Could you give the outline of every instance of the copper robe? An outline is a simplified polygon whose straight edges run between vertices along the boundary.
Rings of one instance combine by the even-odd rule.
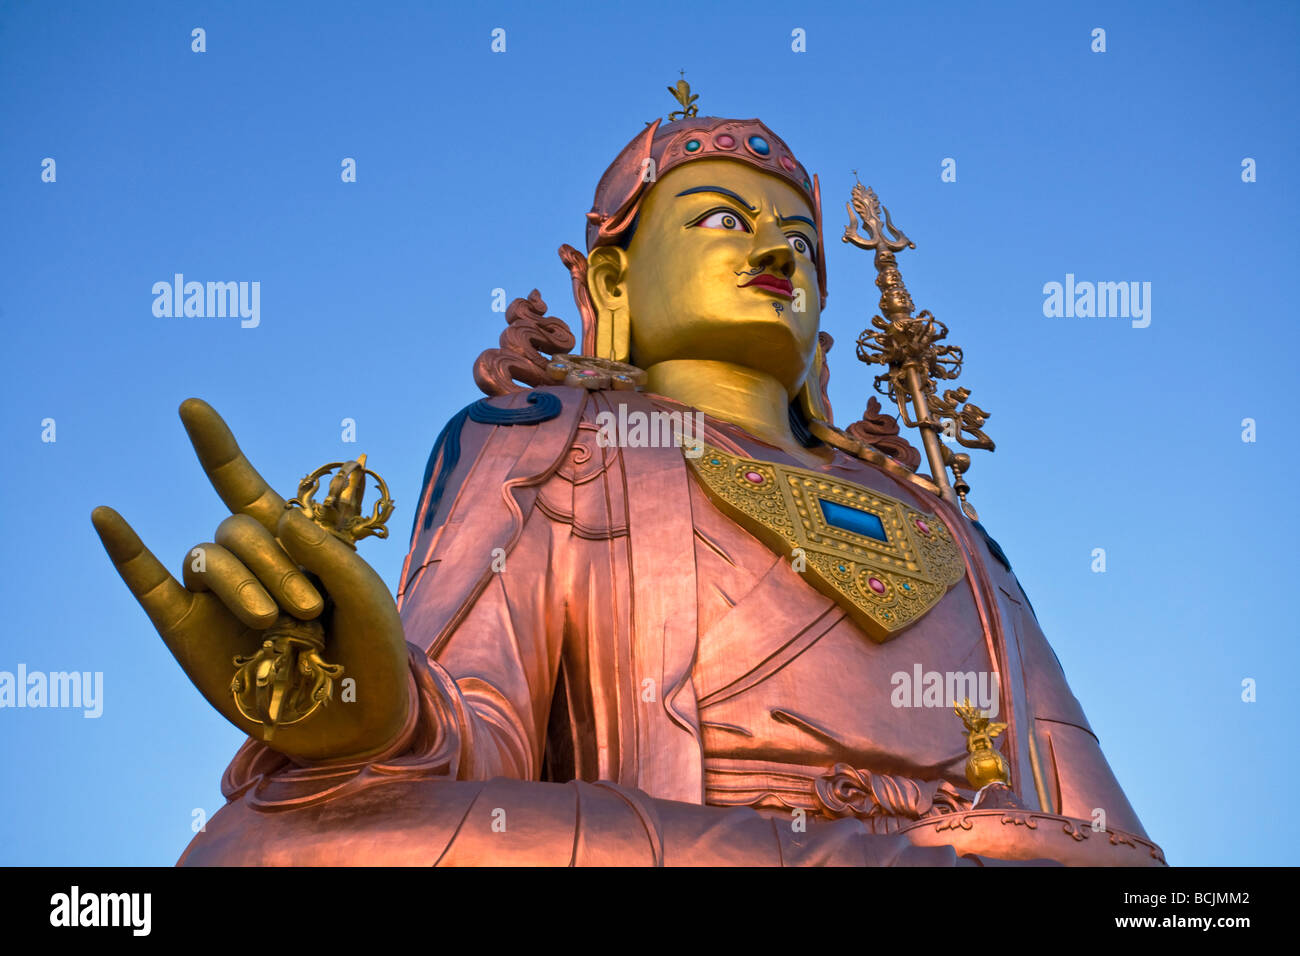
[[[483,401],[518,414],[545,395],[559,411],[547,420],[495,425],[459,415],[435,450],[397,595],[412,665],[412,709],[406,730],[388,752],[367,763],[298,766],[260,742],[247,741],[222,778],[228,803],[193,841],[180,863],[431,864],[945,864],[958,860],[951,846],[916,846],[898,831],[912,823],[971,807],[964,736],[950,706],[898,708],[891,703],[891,675],[925,672],[995,672],[1011,787],[1024,808],[1085,820],[1104,809],[1110,827],[1159,858],[1112,773],[1018,583],[993,546],[967,518],[932,495],[840,451],[823,471],[933,513],[948,526],[967,572],[924,617],[885,643],[871,641],[836,602],[812,587],[779,555],[717,509],[690,473],[680,447],[601,447],[596,416],[621,404],[642,413],[682,407],[647,394],[552,387]],[[786,456],[726,423],[709,420],[705,441],[736,454],[782,463]]]

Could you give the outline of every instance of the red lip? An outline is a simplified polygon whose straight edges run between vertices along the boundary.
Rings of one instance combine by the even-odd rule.
[[[793,287],[791,282],[787,279],[763,273],[754,277],[748,282],[744,283],[741,287],[756,286],[787,298],[793,298]]]

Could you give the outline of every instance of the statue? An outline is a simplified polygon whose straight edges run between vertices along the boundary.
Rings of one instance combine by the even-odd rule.
[[[967,448],[992,448],[966,388],[936,394],[934,382],[955,377],[962,357],[935,318],[914,311],[893,255],[911,245],[869,189],[855,187],[845,239],[874,251],[883,313],[859,342],[859,358],[886,367],[876,386],[921,433],[931,473],[874,398],[863,421],[836,429],[827,395],[826,273],[819,183],[762,121],[700,117],[685,79],[670,89],[682,109],[638,133],[600,179],[587,220],[587,254],[563,246],[581,329],[550,316],[538,292],[512,303],[499,347],[481,355],[473,376],[485,394],[446,424],[429,459],[396,598],[355,549],[359,536],[383,534],[394,503],[364,457],[313,471],[289,504],[258,475],[215,410],[194,398],[179,409],[202,466],[231,513],[175,580],[111,508],[92,515],[109,557],[203,697],[249,736],[221,780],[227,802],[183,853],[181,864],[871,865],[1024,863],[1164,865],[1113,775],[1006,559],[966,501],[968,458],[939,441],[942,427]],[[380,482],[374,514],[364,518],[366,476]],[[312,497],[331,471],[328,497]]]

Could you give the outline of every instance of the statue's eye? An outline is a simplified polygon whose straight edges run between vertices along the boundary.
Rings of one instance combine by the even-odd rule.
[[[730,210],[719,210],[710,213],[694,224],[706,228],[734,231],[749,232],[749,227],[739,215]]]
[[[812,245],[801,233],[792,233],[787,236],[792,247],[796,252],[809,258],[813,258]]]

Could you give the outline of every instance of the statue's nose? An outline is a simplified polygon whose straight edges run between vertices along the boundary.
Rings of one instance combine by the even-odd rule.
[[[760,226],[755,232],[753,245],[748,262],[753,267],[768,270],[788,279],[793,275],[795,268],[794,253],[786,236],[771,223]]]

